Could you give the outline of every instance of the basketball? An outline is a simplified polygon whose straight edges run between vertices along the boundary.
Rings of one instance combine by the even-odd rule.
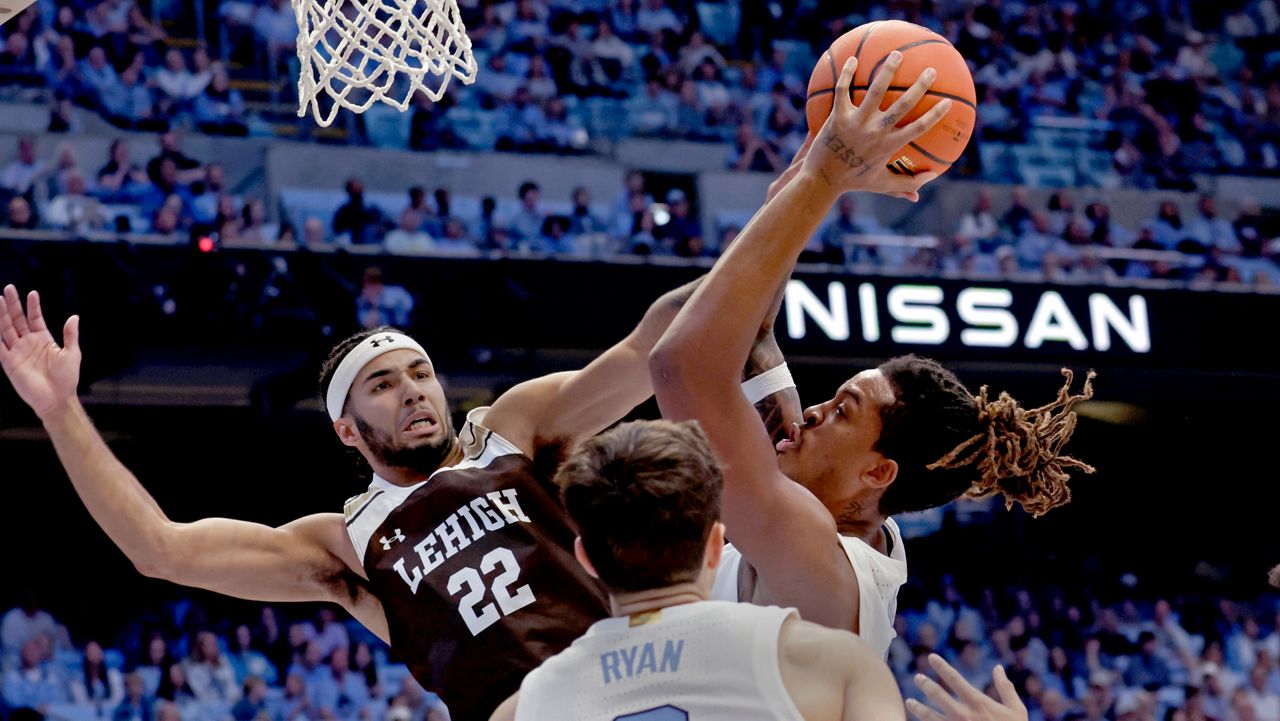
[[[840,71],[848,57],[857,57],[858,63],[852,87],[854,105],[860,104],[875,76],[891,52],[898,49],[904,56],[894,82],[885,94],[881,109],[888,109],[925,69],[933,67],[938,75],[930,90],[915,108],[898,123],[898,128],[909,124],[944,99],[953,99],[952,109],[933,129],[901,149],[887,166],[895,173],[912,175],[922,172],[944,172],[960,158],[973,132],[976,118],[976,93],[971,73],[965,60],[946,38],[924,27],[903,21],[891,20],[868,23],[849,31],[834,41],[815,66],[808,85],[806,112],[810,135],[816,134],[831,112],[833,95]]]

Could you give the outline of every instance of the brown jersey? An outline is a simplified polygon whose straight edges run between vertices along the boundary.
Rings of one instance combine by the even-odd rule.
[[[409,487],[399,487],[375,476],[368,492],[346,503],[347,529],[388,619],[392,646],[419,682],[442,697],[455,721],[485,721],[499,704],[518,689],[524,675],[567,647],[596,621],[609,616],[608,598],[600,585],[584,571],[573,555],[574,532],[550,479],[535,471],[533,461],[502,437],[480,426],[483,415],[473,410],[461,435],[467,453],[463,463],[436,471],[429,479]]]

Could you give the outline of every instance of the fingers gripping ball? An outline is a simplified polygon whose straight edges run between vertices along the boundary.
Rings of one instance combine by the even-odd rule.
[[[973,132],[976,118],[976,95],[971,73],[965,60],[945,38],[926,28],[903,21],[892,20],[868,23],[852,30],[835,40],[816,65],[809,81],[806,114],[811,136],[820,129],[831,112],[833,97],[841,69],[849,57],[857,57],[858,63],[852,86],[852,99],[855,105],[860,104],[872,81],[890,53],[898,49],[903,55],[903,61],[881,104],[881,110],[887,110],[928,67],[937,70],[937,77],[929,91],[917,106],[897,123],[898,128],[905,126],[945,99],[953,99],[952,108],[938,125],[896,154],[887,166],[892,172],[910,175],[925,172],[944,173],[962,154]]]

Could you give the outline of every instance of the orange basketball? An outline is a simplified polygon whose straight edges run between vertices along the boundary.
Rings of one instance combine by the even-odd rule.
[[[924,27],[903,21],[889,20],[868,23],[849,31],[834,41],[817,63],[809,81],[806,111],[810,135],[815,134],[823,125],[831,112],[834,89],[844,63],[851,55],[859,60],[852,88],[854,105],[860,104],[873,79],[891,52],[898,49],[903,55],[903,60],[880,108],[886,111],[926,68],[933,67],[938,74],[929,92],[914,109],[898,123],[899,128],[914,120],[945,98],[954,101],[951,110],[932,130],[903,148],[887,165],[894,173],[944,172],[961,156],[973,132],[976,118],[976,95],[972,76],[965,60],[946,38]]]

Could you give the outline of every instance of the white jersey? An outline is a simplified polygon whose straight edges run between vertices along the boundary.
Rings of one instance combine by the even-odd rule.
[[[574,643],[525,677],[516,710],[515,721],[784,721],[804,721],[783,683],[779,667],[778,639],[783,621],[799,615],[791,609],[709,601],[667,607],[654,612],[599,621]]]
[[[884,524],[891,553],[886,556],[856,537],[839,536],[840,542],[856,574],[860,596],[859,635],[883,658],[887,658],[889,646],[896,635],[894,628],[898,589],[908,580],[905,550],[900,531],[895,521],[889,517]],[[740,601],[738,582],[742,555],[732,544],[726,544],[711,595],[713,600]]]

